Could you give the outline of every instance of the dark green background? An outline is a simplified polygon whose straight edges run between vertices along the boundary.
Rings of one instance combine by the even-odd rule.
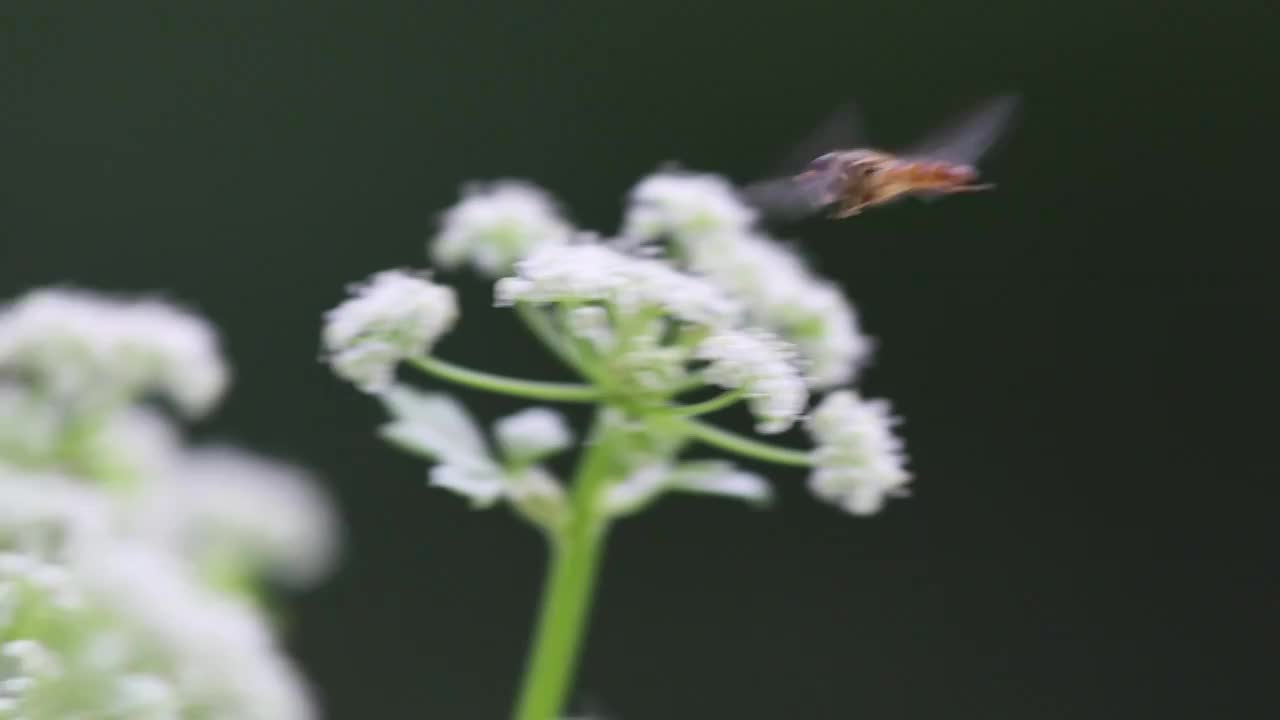
[[[340,499],[350,529],[343,569],[325,588],[296,598],[295,646],[335,718],[497,718],[505,715],[520,668],[544,557],[536,536],[502,512],[469,513],[457,498],[424,488],[424,468],[373,439],[378,409],[317,363],[319,314],[341,298],[343,285],[389,265],[419,265],[435,217],[468,178],[529,177],[556,191],[584,226],[613,229],[628,185],[667,159],[747,180],[837,103],[858,97],[878,138],[899,143],[992,91],[1019,90],[1027,100],[1019,129],[987,167],[1000,191],[927,205],[906,204],[805,232],[805,252],[850,291],[882,349],[864,387],[896,402],[918,480],[916,496],[867,521],[849,518],[809,499],[799,473],[774,473],[782,500],[768,513],[697,499],[673,499],[615,532],[577,694],[622,718],[929,718],[1274,717],[1263,703],[1277,664],[1275,357],[1267,352],[1280,303],[1273,263],[1275,163],[1265,150],[1276,86],[1276,28],[1261,2],[898,2],[294,3],[8,3],[0,8],[0,296],[54,281],[120,290],[161,289],[219,321],[238,374],[234,395],[197,435],[231,438],[314,466]],[[489,300],[486,285],[464,277],[465,323],[440,346],[442,356],[494,370],[548,378],[559,373]],[[486,418],[516,406],[468,395]]]

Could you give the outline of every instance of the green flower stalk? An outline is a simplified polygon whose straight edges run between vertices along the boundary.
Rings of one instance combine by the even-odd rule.
[[[392,418],[380,431],[387,440],[434,463],[429,484],[462,495],[477,509],[505,504],[546,536],[551,557],[527,668],[512,717],[518,720],[561,719],[570,692],[608,533],[618,519],[653,506],[655,501],[671,492],[717,495],[759,505],[770,501],[770,486],[762,477],[725,460],[684,460],[686,449],[701,445],[755,463],[809,467],[814,496],[856,515],[875,514],[888,498],[904,494],[909,477],[887,404],[838,388],[810,407],[811,394],[843,386],[855,377],[871,348],[842,292],[756,228],[755,215],[719,177],[665,173],[647,178],[635,188],[619,238],[572,232],[548,195],[527,183],[505,182],[469,188],[458,206],[445,213],[429,254],[447,269],[467,265],[494,279],[495,304],[516,311],[535,340],[579,377],[572,383],[508,377],[455,365],[432,355],[435,346],[460,318],[455,292],[426,273],[394,269],[376,274],[326,315],[323,343],[335,373],[380,398]],[[538,405],[496,422],[492,440],[456,399],[392,380],[402,362],[430,380],[535,401]],[[591,404],[596,408],[570,482],[562,484],[543,462],[573,445],[569,426],[547,403]],[[758,434],[779,434],[802,422],[815,442],[813,449],[791,448],[717,427],[708,418],[737,404],[753,415]]]

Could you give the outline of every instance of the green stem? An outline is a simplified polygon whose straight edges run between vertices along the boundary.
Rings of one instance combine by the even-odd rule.
[[[537,400],[560,402],[596,402],[602,396],[597,389],[587,385],[526,380],[472,370],[429,356],[418,356],[407,361],[424,372],[455,383],[484,390]]]
[[[515,304],[517,313],[537,338],[554,354],[566,364],[587,378],[593,378],[595,374],[594,370],[565,339],[555,328],[547,314],[538,307],[525,302]]]
[[[596,575],[602,553],[607,522],[599,510],[599,497],[607,485],[612,464],[611,435],[605,416],[607,409],[601,409],[574,481],[571,516],[563,531],[551,536],[551,572],[544,586],[539,619],[514,718],[518,720],[555,720],[560,717],[572,682],[588,617]]]
[[[744,397],[745,393],[741,388],[725,392],[717,396],[701,402],[671,407],[668,412],[677,416],[689,417],[712,413],[736,403]]]
[[[680,428],[689,435],[709,445],[747,457],[778,464],[797,466],[814,466],[814,460],[811,453],[778,446],[753,439],[693,419],[681,418],[674,418]]]
[[[674,395],[678,395],[696,389],[700,388],[707,384],[700,375],[695,374],[686,378],[672,387],[668,389],[668,392]]]

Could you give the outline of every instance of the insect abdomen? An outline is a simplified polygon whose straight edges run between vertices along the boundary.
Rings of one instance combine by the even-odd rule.
[[[903,176],[912,184],[921,188],[941,188],[964,184],[972,181],[976,173],[967,166],[939,162],[913,161],[904,164],[901,170]]]

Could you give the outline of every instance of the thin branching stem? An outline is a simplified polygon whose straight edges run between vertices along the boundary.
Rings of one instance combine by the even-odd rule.
[[[576,347],[555,327],[549,315],[537,306],[526,302],[518,302],[515,306],[517,313],[540,342],[567,365],[586,378],[594,379],[598,374],[594,366],[579,354]]]
[[[717,396],[704,401],[683,405],[673,406],[667,411],[673,415],[685,417],[692,417],[712,413],[739,402],[745,395],[745,390],[735,389],[723,393]]]
[[[694,438],[706,444],[746,457],[777,464],[808,467],[813,466],[815,462],[812,453],[778,446],[748,437],[690,418],[677,418],[678,427]]]
[[[580,384],[527,380],[473,370],[429,356],[418,356],[407,361],[415,367],[433,376],[459,384],[491,392],[505,394],[529,399],[556,402],[595,402],[601,400],[601,393],[596,387]]]

